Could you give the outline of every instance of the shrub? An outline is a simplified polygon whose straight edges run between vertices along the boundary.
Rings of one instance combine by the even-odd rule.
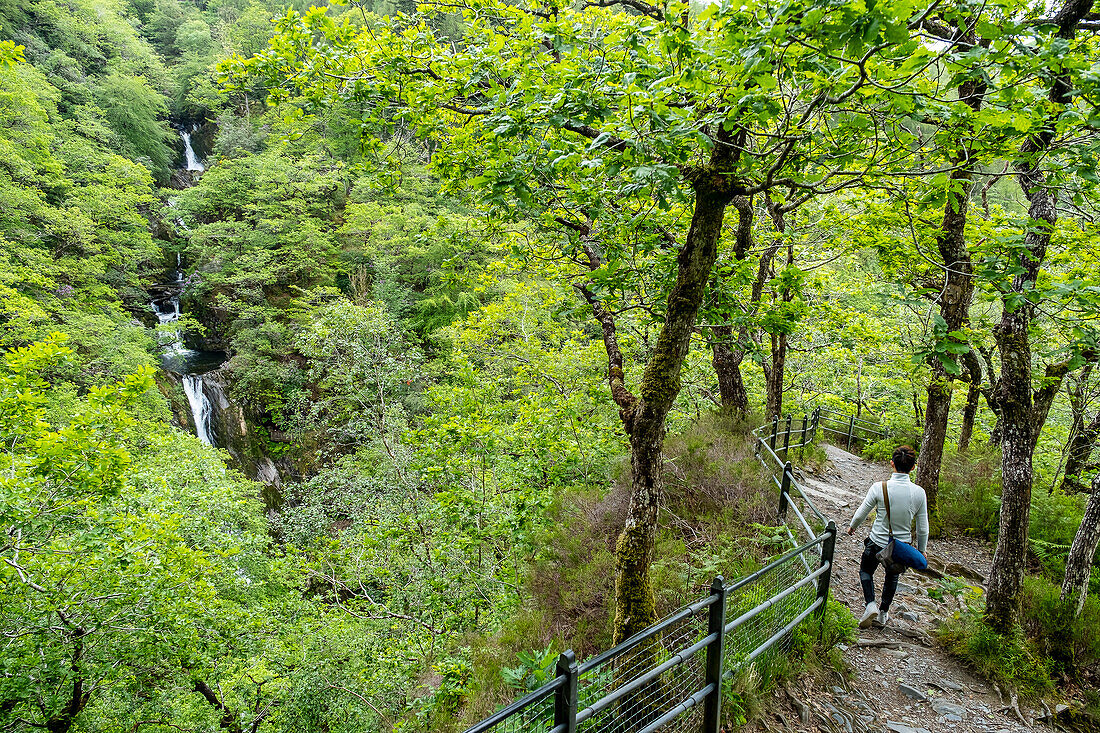
[[[1050,661],[1050,670],[1057,677],[1075,677],[1085,670],[1100,663],[1100,636],[1096,630],[1100,628],[1100,597],[1088,596],[1081,617],[1075,618],[1072,603],[1063,602],[1060,597],[1060,586],[1042,577],[1026,576],[1023,582],[1021,597],[1021,623],[1025,632],[1040,653]]]
[[[1053,692],[1054,687],[1047,662],[1019,627],[1008,634],[1001,634],[986,625],[978,609],[972,608],[941,625],[937,632],[938,639],[948,651],[970,664],[979,675],[988,680],[1017,690],[1026,697],[1040,696]]]
[[[755,438],[750,431],[757,423],[751,418],[743,421],[711,413],[706,415],[679,435],[669,436],[665,443],[666,468],[664,477],[668,508],[682,517],[706,518],[731,511],[743,522],[758,522],[767,520],[774,492],[770,478],[755,456]]]

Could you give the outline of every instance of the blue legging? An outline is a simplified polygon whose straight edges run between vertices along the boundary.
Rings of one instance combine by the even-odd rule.
[[[872,603],[875,599],[873,576],[880,563],[876,555],[884,548],[872,543],[868,537],[865,541],[865,549],[862,555],[860,565],[860,579],[866,603]],[[898,583],[899,574],[886,572],[883,586],[882,599],[879,607],[882,612],[887,612],[895,595]]]

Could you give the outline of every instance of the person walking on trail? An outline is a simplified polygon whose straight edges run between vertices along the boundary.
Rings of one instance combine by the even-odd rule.
[[[926,495],[923,489],[910,481],[909,475],[916,463],[916,452],[908,445],[898,447],[893,453],[891,463],[894,472],[887,481],[873,483],[850,523],[847,532],[851,536],[874,509],[876,514],[869,537],[865,539],[860,565],[860,578],[866,606],[859,623],[859,628],[866,629],[873,625],[885,627],[889,618],[889,609],[897,589],[899,574],[886,571],[880,604],[875,601],[874,574],[880,563],[877,555],[885,548],[891,537],[913,544],[911,530],[915,518],[917,537],[916,548],[924,555],[929,535],[929,526]],[[883,488],[885,482],[890,505],[890,519],[888,527]]]

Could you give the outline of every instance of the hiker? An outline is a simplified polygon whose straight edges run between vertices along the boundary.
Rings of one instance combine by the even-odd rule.
[[[887,481],[872,484],[864,500],[851,520],[847,533],[851,536],[873,509],[877,512],[869,537],[865,539],[860,565],[860,579],[867,607],[859,621],[859,628],[865,629],[875,625],[885,627],[889,618],[889,609],[895,595],[900,574],[886,571],[880,604],[876,604],[873,576],[880,563],[878,555],[892,538],[912,544],[911,527],[915,516],[917,536],[916,549],[925,554],[929,532],[926,495],[923,489],[910,481],[909,475],[916,462],[916,453],[909,445],[897,447],[893,453],[891,463],[894,472]],[[884,482],[889,502],[890,526],[887,526],[887,513],[883,490]]]

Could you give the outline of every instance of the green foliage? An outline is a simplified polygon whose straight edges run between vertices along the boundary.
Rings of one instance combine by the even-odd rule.
[[[554,645],[550,644],[541,650],[532,650],[522,651],[517,654],[519,665],[515,667],[506,667],[501,670],[501,674],[504,680],[509,686],[524,692],[532,691],[547,683],[555,677],[554,664],[558,654],[554,649]]]
[[[1081,678],[1082,674],[1100,664],[1100,639],[1095,632],[1100,622],[1100,596],[1088,595],[1081,616],[1076,616],[1073,602],[1062,601],[1060,597],[1061,585],[1040,577],[1028,577],[1024,579],[1021,607],[1021,624],[1027,636],[1048,665],[1052,677]]]
[[[989,450],[959,454],[950,453],[945,456],[940,478],[939,519],[943,526],[968,535],[992,539],[997,533],[1000,502],[1000,454]]]
[[[147,687],[146,695],[171,693],[183,673],[209,675],[232,654],[216,640],[251,624],[246,607],[270,598],[280,584],[263,553],[266,543],[257,503],[245,495],[247,483],[227,476],[213,452],[187,455],[193,438],[150,436],[131,414],[153,385],[149,369],[75,399],[47,381],[72,355],[60,337],[5,353],[0,371],[0,435],[4,435],[6,469],[0,480],[0,505],[8,542],[0,548],[0,606],[4,627],[15,632],[0,665],[1,724],[10,725],[19,719],[64,730],[87,709],[139,679],[160,681]],[[59,400],[67,401],[66,418],[54,424],[47,409]],[[164,477],[168,465],[175,467],[170,479]]]
[[[983,678],[1018,691],[1025,696],[1032,697],[1047,695],[1053,692],[1054,686],[1049,667],[1049,661],[1019,627],[1006,635],[998,633],[985,624],[979,610],[972,608],[941,625],[937,631],[937,638],[950,652],[966,662]]]

